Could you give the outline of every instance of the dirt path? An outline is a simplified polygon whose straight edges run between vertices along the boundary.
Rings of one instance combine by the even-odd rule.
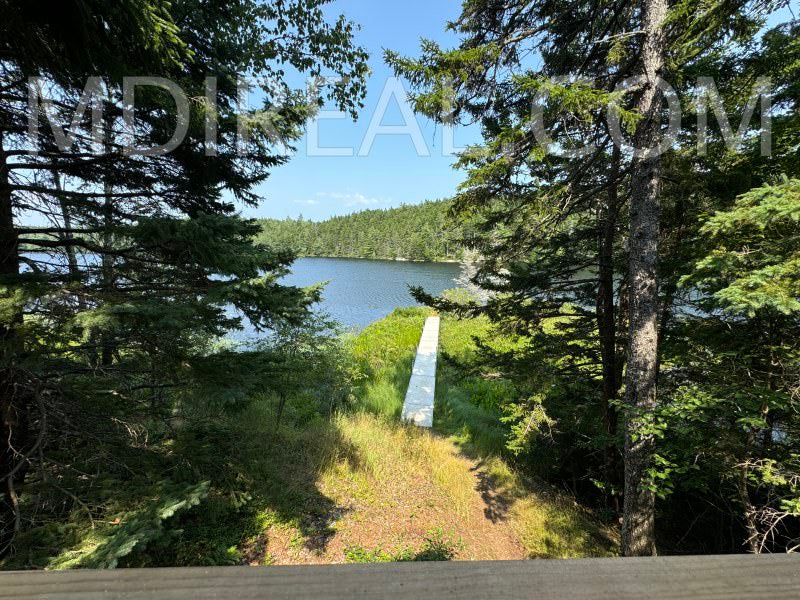
[[[310,513],[302,523],[274,523],[256,539],[246,553],[249,564],[307,564],[401,560],[493,560],[526,558],[526,553],[508,519],[510,504],[494,487],[481,465],[461,455],[453,443],[428,432],[409,427],[387,427],[369,416],[351,417],[344,423],[343,434],[360,450],[358,460],[344,457],[319,477],[316,488],[337,507],[322,514]]]

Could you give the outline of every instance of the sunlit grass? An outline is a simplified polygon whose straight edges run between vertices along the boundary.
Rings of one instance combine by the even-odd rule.
[[[517,534],[530,558],[568,558],[612,556],[617,555],[617,539],[614,531],[601,525],[570,497],[554,490],[542,482],[524,479],[504,461],[495,455],[482,459],[482,470],[491,482],[496,494],[509,503],[509,523]]]
[[[508,519],[530,557],[560,558],[615,555],[617,546],[615,531],[601,525],[567,495],[555,492],[541,482],[523,479],[503,458],[506,453],[506,430],[500,419],[502,402],[513,398],[514,386],[509,382],[476,368],[477,348],[476,339],[489,342],[495,347],[512,348],[515,342],[497,334],[486,319],[456,319],[445,315],[440,335],[441,356],[438,368],[434,428],[458,445],[463,452],[479,461],[481,473],[493,496],[507,513]]]
[[[432,312],[422,308],[397,309],[388,317],[370,325],[358,335],[348,341],[347,348],[365,375],[365,380],[356,387],[356,407],[378,414],[393,418],[399,418],[401,413],[408,382],[421,332],[425,319]]]

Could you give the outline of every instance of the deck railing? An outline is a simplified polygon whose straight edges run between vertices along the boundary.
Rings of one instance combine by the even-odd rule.
[[[0,573],[0,597],[18,600],[39,599],[90,600],[230,600],[310,598],[316,600],[390,599],[403,598],[418,600],[459,599],[498,599],[514,598],[568,600],[677,600],[800,599],[800,555],[750,556],[724,556],[550,560],[515,562],[391,563],[360,565],[183,568],[51,572],[27,571]]]

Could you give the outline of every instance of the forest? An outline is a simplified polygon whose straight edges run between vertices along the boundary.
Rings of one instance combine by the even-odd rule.
[[[796,552],[800,544],[800,21],[788,0],[562,0],[462,0],[457,18],[437,25],[453,44],[423,39],[416,51],[369,56],[360,28],[330,0],[77,0],[70,2],[0,0],[0,494],[0,570],[294,564]],[[378,60],[405,83],[413,112],[438,126],[478,126],[482,140],[454,158],[460,181],[449,199],[310,221],[244,218],[262,207],[269,176],[287,164],[321,107],[363,119],[371,69]],[[295,287],[284,280],[299,255],[465,262],[469,284],[437,295],[413,286],[418,307],[401,307],[359,332],[347,331],[318,310],[325,284]],[[399,420],[424,319],[433,313],[442,317],[433,429],[428,432]],[[242,107],[240,74],[260,76],[246,84],[257,105]],[[234,341],[246,326],[259,335],[251,344]]]
[[[468,247],[482,257],[472,283],[493,294],[487,303],[431,297],[417,289],[416,296],[438,310],[488,317],[500,333],[516,339],[515,346],[481,344],[488,371],[504,375],[517,389],[502,409],[510,447],[525,467],[572,489],[577,496],[621,518],[621,551],[628,555],[651,555],[657,552],[782,552],[796,550],[800,541],[800,435],[797,407],[800,378],[799,161],[800,25],[790,10],[767,26],[768,15],[786,5],[780,2],[738,2],[713,7],[701,3],[648,0],[641,3],[540,3],[464,2],[460,18],[448,26],[463,39],[455,49],[425,42],[417,59],[386,50],[385,58],[412,86],[415,109],[440,122],[481,122],[485,142],[458,157],[466,176],[454,201],[454,211],[475,232]],[[754,110],[760,99],[762,123]],[[535,47],[538,64],[528,61]]]
[[[430,201],[419,204],[381,210],[366,210],[317,222],[303,219],[261,220],[262,232],[257,239],[266,245],[291,250],[299,256],[421,260],[429,261],[442,260],[459,260],[462,256],[460,241],[465,237],[462,229],[448,218],[452,203],[446,201]]]

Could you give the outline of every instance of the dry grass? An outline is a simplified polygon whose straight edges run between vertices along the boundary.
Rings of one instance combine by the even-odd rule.
[[[332,563],[401,560],[476,560],[592,556],[614,553],[614,537],[571,500],[539,483],[524,480],[501,457],[505,441],[503,428],[493,407],[507,393],[503,382],[474,379],[453,365],[439,369],[434,432],[399,423],[398,415],[426,311],[407,308],[370,327],[353,341],[350,349],[363,374],[354,390],[355,403],[331,416],[319,411],[315,397],[291,397],[279,428],[275,427],[277,399],[271,394],[258,395],[241,411],[223,418],[199,419],[164,450],[172,456],[191,456],[191,481],[214,481],[213,491],[199,506],[172,520],[168,544],[151,546],[125,560],[127,566]],[[19,566],[62,568],[74,566],[100,542],[87,526],[66,537],[57,523],[29,538]],[[470,334],[484,325],[443,320],[442,343],[452,354],[470,352]],[[108,513],[130,518],[131,509]]]
[[[273,562],[322,562],[404,560],[415,558],[496,559],[596,556],[613,555],[616,551],[615,531],[602,526],[570,498],[538,482],[525,480],[500,457],[505,441],[502,427],[491,407],[508,392],[504,382],[486,382],[454,372],[454,366],[439,365],[435,432],[402,425],[397,418],[427,309],[405,309],[369,327],[353,343],[353,353],[368,366],[369,378],[361,389],[358,411],[336,414],[331,423],[336,434],[325,438],[339,442],[329,450],[316,479],[319,493],[337,507],[323,547],[302,538],[297,528],[273,529],[266,546]],[[443,351],[464,361],[474,352],[473,335],[487,335],[485,320],[459,321],[445,318],[441,334]],[[434,546],[439,552],[428,552]]]
[[[338,440],[337,446],[316,450],[329,456],[315,475],[318,494],[325,498],[329,508],[325,515],[309,514],[290,522],[273,517],[264,519],[264,533],[253,540],[245,553],[250,563],[302,564],[434,559],[483,560],[608,555],[615,545],[582,510],[564,498],[548,490],[533,491],[498,457],[475,461],[464,456],[453,442],[436,434],[365,412],[338,413],[331,422],[337,433],[323,439]]]
[[[253,546],[262,548],[261,557],[249,552],[250,561],[277,563],[337,563],[355,560],[420,559],[508,559],[524,557],[525,553],[512,531],[503,523],[494,523],[485,517],[483,501],[476,490],[479,481],[472,462],[460,455],[453,444],[426,431],[403,425],[366,412],[338,414],[332,421],[345,450],[333,457],[318,475],[317,488],[336,507],[320,532],[303,533],[299,527],[290,523],[270,523],[264,534]]]

